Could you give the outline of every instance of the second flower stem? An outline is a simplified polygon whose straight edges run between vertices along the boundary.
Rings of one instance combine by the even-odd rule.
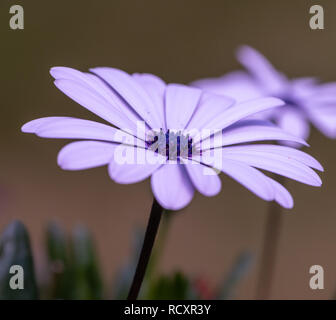
[[[163,209],[159,203],[154,198],[152,207],[147,227],[142,248],[137,266],[131,287],[128,296],[127,300],[136,300],[138,296],[145,274],[150,257],[158,229],[159,227]]]
[[[267,213],[266,220],[265,232],[263,242],[263,246],[261,260],[261,265],[259,273],[259,277],[257,287],[257,299],[263,299],[261,300],[269,299],[272,285],[274,278],[274,273],[276,262],[276,257],[278,249],[278,244],[280,239],[283,216],[282,207],[278,203],[274,202],[269,203],[269,209]],[[285,182],[285,178],[281,177],[277,180],[282,184],[286,183]]]

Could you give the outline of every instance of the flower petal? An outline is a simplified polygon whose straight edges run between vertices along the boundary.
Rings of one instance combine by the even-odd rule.
[[[318,83],[316,78],[310,77],[304,77],[299,78],[295,78],[290,80],[290,86],[291,96],[295,99],[293,100],[297,99],[302,100],[303,98],[307,98],[311,96],[316,90],[319,86],[317,85]]]
[[[293,200],[289,192],[280,184],[278,182],[267,176],[258,170],[243,163],[239,161],[232,160],[226,159],[222,159],[221,163],[216,162],[206,154],[198,161],[202,161],[208,165],[213,166],[222,171],[240,183],[252,192],[263,199],[269,201],[274,200],[284,207],[289,209],[293,207]]]
[[[151,180],[152,190],[155,197],[160,204],[165,208],[171,210],[179,210],[185,207],[192,199],[194,193],[194,189],[192,184],[185,170],[182,165],[174,164],[168,164],[163,166],[159,169],[153,173]]]
[[[70,143],[63,147],[59,153],[57,161],[60,167],[65,170],[80,170],[102,166],[108,164],[111,160],[113,158],[116,146],[115,144],[111,143],[92,141],[79,141]]]
[[[51,75],[57,80],[68,80],[76,82],[87,88],[88,90],[93,92],[106,102],[109,106],[110,112],[119,114],[120,112],[128,119],[132,122],[135,123],[142,120],[128,104],[110,87],[105,82],[95,75],[88,73],[84,73],[79,71],[75,69],[64,67],[53,67],[50,71]]]
[[[60,80],[55,80],[55,84],[59,90],[60,90],[72,99],[81,105],[105,120],[122,129],[126,131],[136,132],[136,124],[130,120],[122,113],[117,109],[113,109],[109,103],[102,97],[93,90],[92,90],[85,85],[79,83],[71,80],[59,79]]]
[[[256,169],[242,162],[224,158],[218,163],[217,161],[213,162],[213,159],[205,154],[202,157],[202,162],[210,166],[220,170],[241,184],[259,197],[267,201],[270,201],[274,199],[274,189],[267,177],[263,173]]]
[[[276,117],[276,122],[282,129],[291,134],[295,136],[299,137],[303,139],[307,139],[309,135],[310,130],[309,125],[305,116],[302,112],[297,111],[294,109],[284,107],[281,112],[278,113]]]
[[[241,46],[237,52],[237,57],[240,63],[259,81],[261,85],[265,87],[269,95],[270,94],[278,94],[282,92],[284,88],[287,84],[287,80],[283,74],[279,73],[265,57],[260,53],[256,50],[248,46]]]
[[[22,129],[25,132],[35,133],[37,136],[45,138],[79,139],[98,140],[108,141],[128,144],[131,145],[135,145],[145,148],[145,142],[127,133],[113,127],[93,121],[68,117],[48,117],[34,120],[24,125]]]
[[[134,73],[136,74],[132,74],[132,76],[146,91],[152,100],[156,107],[161,119],[161,123],[163,124],[163,129],[166,129],[165,122],[164,100],[164,96],[166,87],[166,83],[163,80],[156,76],[151,74],[144,74]]]
[[[274,153],[270,153],[259,151],[253,153],[253,150],[245,152],[235,152],[231,150],[238,147],[231,147],[229,148],[223,148],[222,151],[223,158],[242,162],[254,167],[272,172],[299,181],[299,182],[314,186],[321,186],[322,183],[320,177],[310,168],[302,163],[288,157]]]
[[[152,129],[160,129],[163,125],[158,106],[155,105],[150,97],[142,86],[131,76],[124,71],[113,68],[100,67],[98,68],[94,68],[89,70],[91,71],[103,79],[131,106]]]
[[[225,154],[230,153],[237,153],[242,154],[244,153],[262,155],[268,157],[274,155],[285,158],[289,160],[294,160],[299,162],[305,165],[320,171],[324,171],[322,165],[314,158],[308,154],[304,152],[290,147],[284,146],[275,145],[259,144],[252,145],[248,145],[238,146],[226,147],[222,149]]]
[[[332,139],[336,139],[336,117],[334,105],[333,108],[324,106],[315,105],[314,108],[310,108],[307,112],[308,116],[310,120],[316,127],[319,130],[326,136]]]
[[[214,170],[199,163],[194,162],[192,163],[185,164],[185,167],[192,182],[195,188],[202,194],[209,197],[214,196],[220,192],[221,188],[221,181],[218,175]]]
[[[200,99],[202,91],[199,89],[177,84],[167,84],[166,94],[165,105],[166,122],[167,128],[174,130],[184,129],[188,123],[196,108]]]
[[[93,90],[102,97],[106,99],[106,101],[111,102],[113,101],[113,93],[109,87],[99,78],[91,74],[82,72],[78,70],[72,68],[64,67],[54,67],[50,69],[50,74],[53,76],[55,80],[68,80],[77,82],[84,86],[85,86],[89,89]],[[118,104],[116,107],[122,110]]]
[[[293,208],[294,203],[293,199],[291,195],[286,188],[272,178],[268,177],[269,181],[270,181],[274,188],[274,192],[275,198],[273,199],[283,207],[287,209],[289,209]]]
[[[208,129],[212,133],[207,133],[198,135],[193,138],[194,143],[206,138],[212,134],[221,130],[235,123],[236,122],[256,113],[267,110],[284,105],[283,101],[279,99],[270,97],[266,97],[247,101],[236,105],[230,108],[228,108],[221,113],[217,117],[213,118],[209,121],[204,129]]]
[[[248,100],[259,98],[265,95],[260,86],[256,82],[251,75],[246,72],[240,71],[234,71],[223,76],[216,78],[201,79],[191,83],[192,85],[215,94],[227,96],[232,98],[238,103]]]
[[[143,149],[137,149],[133,148],[134,154],[134,159],[127,159],[126,158],[126,162],[117,161],[116,157],[113,158],[109,164],[108,170],[111,178],[116,182],[122,184],[127,184],[136,183],[141,181],[147,178],[165,162],[165,158],[162,157],[154,152]],[[128,160],[135,160],[133,161],[127,161]]]
[[[256,141],[276,140],[277,141],[290,141],[302,144],[303,146],[308,144],[302,139],[298,137],[285,132],[285,131],[272,124],[268,122],[256,120],[242,120],[237,123],[216,134],[212,138],[208,138],[199,142],[201,150],[206,150],[211,148],[215,148],[223,146]]]
[[[208,123],[221,114],[226,109],[233,106],[235,102],[233,99],[225,96],[204,92],[203,92],[197,108],[196,109],[187,127],[188,130],[192,130],[196,129],[200,130],[206,127],[207,123]]]
[[[33,120],[26,123],[21,127],[21,131],[25,133],[33,133],[35,134],[38,130],[44,126],[54,122],[57,121],[64,119],[68,119],[70,117],[60,117],[54,116],[56,117],[46,117]]]

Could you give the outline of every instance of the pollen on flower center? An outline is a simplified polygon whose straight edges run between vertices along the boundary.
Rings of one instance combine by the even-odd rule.
[[[146,143],[148,149],[167,157],[167,160],[177,160],[181,158],[190,159],[193,155],[200,154],[200,151],[192,144],[192,139],[189,134],[185,134],[181,131],[174,132],[170,130],[164,131],[161,128],[159,132],[155,131],[150,132],[147,139]]]

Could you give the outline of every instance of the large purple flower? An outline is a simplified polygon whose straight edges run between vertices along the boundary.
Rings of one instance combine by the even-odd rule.
[[[276,70],[266,58],[254,49],[247,46],[243,46],[238,50],[237,57],[241,64],[246,68],[248,72],[239,71],[233,72],[218,78],[211,78],[195,81],[193,85],[218,94],[223,94],[234,98],[239,102],[257,98],[264,96],[272,96],[277,97],[286,102],[286,105],[276,110],[272,110],[259,114],[258,117],[274,121],[282,128],[288,132],[304,139],[308,138],[310,130],[309,122],[311,123],[325,135],[331,138],[336,138],[336,83],[319,84],[315,78],[305,78],[289,79],[283,74]]]
[[[68,117],[50,117],[37,119],[29,122],[22,127],[23,132],[32,133],[45,138],[81,139],[82,141],[71,142],[62,149],[58,156],[58,163],[61,168],[67,170],[78,170],[107,165],[110,177],[118,183],[127,184],[138,182],[151,176],[151,185],[155,198],[165,209],[179,210],[191,201],[195,189],[206,196],[215,196],[221,190],[221,182],[216,172],[221,171],[236,180],[258,196],[267,201],[275,200],[287,209],[293,207],[293,200],[288,191],[276,181],[255,168],[266,170],[314,186],[321,186],[321,180],[312,168],[319,170],[323,170],[320,164],[308,154],[288,147],[265,144],[247,144],[248,142],[267,140],[280,140],[306,144],[304,140],[289,134],[274,125],[261,121],[241,120],[256,113],[272,109],[282,105],[282,101],[276,98],[264,98],[252,100],[238,105],[230,98],[205,92],[199,89],[177,84],[166,84],[159,78],[150,74],[136,74],[130,75],[120,70],[111,68],[93,68],[90,73],[84,73],[70,68],[56,67],[51,69],[51,74],[55,79],[55,84],[63,93],[107,122],[108,124]],[[120,149],[125,157],[124,162],[120,161]]]

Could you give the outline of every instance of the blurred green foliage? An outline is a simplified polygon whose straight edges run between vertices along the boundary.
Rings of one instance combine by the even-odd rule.
[[[56,223],[50,223],[47,229],[47,254],[49,262],[49,267],[51,275],[51,281],[49,297],[53,299],[103,299],[103,291],[102,281],[96,255],[92,238],[88,230],[83,226],[78,226],[74,228],[69,242],[64,232]]]
[[[144,229],[135,229],[131,254],[127,263],[117,272],[115,281],[112,287],[112,293],[108,290],[109,284],[103,281],[92,236],[86,227],[79,225],[75,227],[69,235],[56,223],[49,223],[46,229],[46,236],[45,255],[47,259],[47,272],[43,272],[45,279],[37,286],[32,253],[28,233],[22,222],[14,221],[2,232],[0,240],[0,299],[85,299],[125,299],[131,284],[137,263],[143,240]],[[204,278],[192,278],[180,271],[176,271],[169,274],[160,274],[157,269],[159,255],[165,237],[162,237],[155,248],[140,293],[139,299],[158,299],[162,300],[171,299],[183,300],[192,299],[226,299],[233,298],[239,284],[250,269],[252,264],[252,254],[244,252],[239,256],[220,286],[214,289]],[[14,290],[10,288],[9,282],[13,274],[8,272],[12,265],[22,266],[24,271],[24,290]]]
[[[146,295],[144,298],[146,299],[169,300],[175,299],[179,300],[196,299],[200,297],[196,293],[193,289],[192,284],[188,278],[181,272],[176,272],[171,275],[163,275],[151,282]]]
[[[68,250],[66,237],[64,232],[58,225],[54,223],[50,223],[47,228],[46,236],[47,246],[47,250],[48,264],[50,273],[51,281],[49,291],[49,296],[55,299],[71,299],[72,297],[71,291],[72,287],[72,273]]]
[[[22,223],[18,221],[14,221],[5,229],[1,236],[0,243],[0,299],[3,300],[30,299],[38,299],[38,291],[35,278],[33,260],[28,232]],[[24,289],[22,290],[18,289],[14,290],[10,288],[9,284],[10,280],[14,275],[9,273],[10,267],[16,265],[23,267],[24,274]]]

